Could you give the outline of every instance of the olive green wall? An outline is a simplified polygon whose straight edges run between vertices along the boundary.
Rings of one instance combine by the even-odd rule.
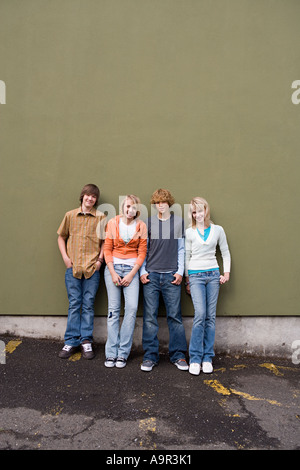
[[[299,28],[300,2],[295,0],[0,0],[0,79],[6,84],[6,104],[0,104],[1,196],[1,314],[60,315],[66,313],[68,306],[64,283],[64,266],[58,250],[56,231],[66,211],[76,207],[82,185],[92,182],[102,189],[102,202],[118,205],[119,194],[136,193],[148,208],[151,193],[159,187],[169,188],[182,206],[194,196],[204,196],[211,204],[213,221],[225,227],[232,256],[231,283],[221,288],[218,315],[299,315],[299,149],[300,106],[292,103],[292,82],[300,78]],[[96,313],[105,316],[107,303],[105,287],[102,281],[97,300]],[[191,300],[182,292],[184,315],[193,315]]]

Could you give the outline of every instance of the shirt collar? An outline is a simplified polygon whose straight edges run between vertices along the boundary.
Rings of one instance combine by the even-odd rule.
[[[96,209],[94,206],[91,211],[86,213],[87,215],[91,215],[95,217],[96,215]],[[80,206],[77,211],[76,215],[83,215],[86,214],[82,211],[81,206]]]

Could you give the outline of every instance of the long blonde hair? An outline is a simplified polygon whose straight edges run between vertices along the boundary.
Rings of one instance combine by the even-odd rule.
[[[210,218],[210,207],[208,203],[204,198],[200,197],[195,197],[191,200],[189,208],[188,215],[190,221],[190,225],[194,228],[196,227],[196,221],[194,217],[193,218],[193,213],[197,208],[200,209],[204,209],[205,212],[204,225],[208,226],[212,223],[213,223]]]
[[[135,195],[131,194],[129,194],[125,196],[121,204],[120,213],[122,215],[124,215],[124,206],[125,202],[127,199],[131,199],[131,200],[136,207],[137,210],[134,219],[138,218],[140,215],[140,206],[141,202],[139,198]]]

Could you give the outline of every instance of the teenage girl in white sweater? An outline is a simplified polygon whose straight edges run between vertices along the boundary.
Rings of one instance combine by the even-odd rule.
[[[190,202],[189,215],[192,225],[186,230],[185,245],[185,264],[186,286],[187,293],[191,294],[195,312],[189,348],[190,361],[189,372],[195,375],[199,375],[202,366],[203,373],[209,373],[213,372],[212,359],[214,355],[215,323],[219,286],[229,281],[231,258],[224,230],[221,226],[213,224],[210,218],[210,208],[208,203],[204,198],[196,197]],[[220,275],[219,267],[216,257],[216,246],[219,245],[223,261],[224,274]]]

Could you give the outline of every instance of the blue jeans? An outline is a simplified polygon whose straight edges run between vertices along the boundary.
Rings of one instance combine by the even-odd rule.
[[[105,352],[106,358],[110,357],[115,358],[120,357],[127,359],[130,353],[132,344],[137,311],[138,307],[139,293],[139,273],[136,274],[130,284],[126,287],[116,286],[113,282],[108,267],[106,266],[104,274],[108,297],[107,337],[105,348]],[[131,266],[124,264],[115,264],[114,269],[119,276],[123,277],[132,270]],[[121,292],[123,291],[125,301],[123,322],[120,329]]]
[[[73,276],[72,268],[66,269],[65,280],[69,302],[68,317],[65,335],[65,344],[76,347],[86,340],[92,342],[93,338],[94,316],[94,303],[100,280],[100,275],[99,271],[95,271],[91,278],[87,279],[84,278],[78,279]]]
[[[189,348],[190,363],[200,363],[204,361],[211,362],[214,355],[215,327],[215,323],[217,303],[220,285],[220,273],[218,269],[214,271],[208,271],[189,275],[190,290],[195,312]]]
[[[144,360],[151,360],[157,364],[159,360],[159,343],[157,335],[159,327],[158,324],[158,313],[160,293],[161,293],[165,304],[167,320],[169,331],[169,356],[172,363],[179,359],[184,358],[187,350],[187,345],[184,327],[182,322],[181,307],[181,285],[175,285],[171,283],[174,279],[173,273],[162,273],[150,272],[148,278],[150,282],[143,285],[144,302],[143,323],[143,338]]]

